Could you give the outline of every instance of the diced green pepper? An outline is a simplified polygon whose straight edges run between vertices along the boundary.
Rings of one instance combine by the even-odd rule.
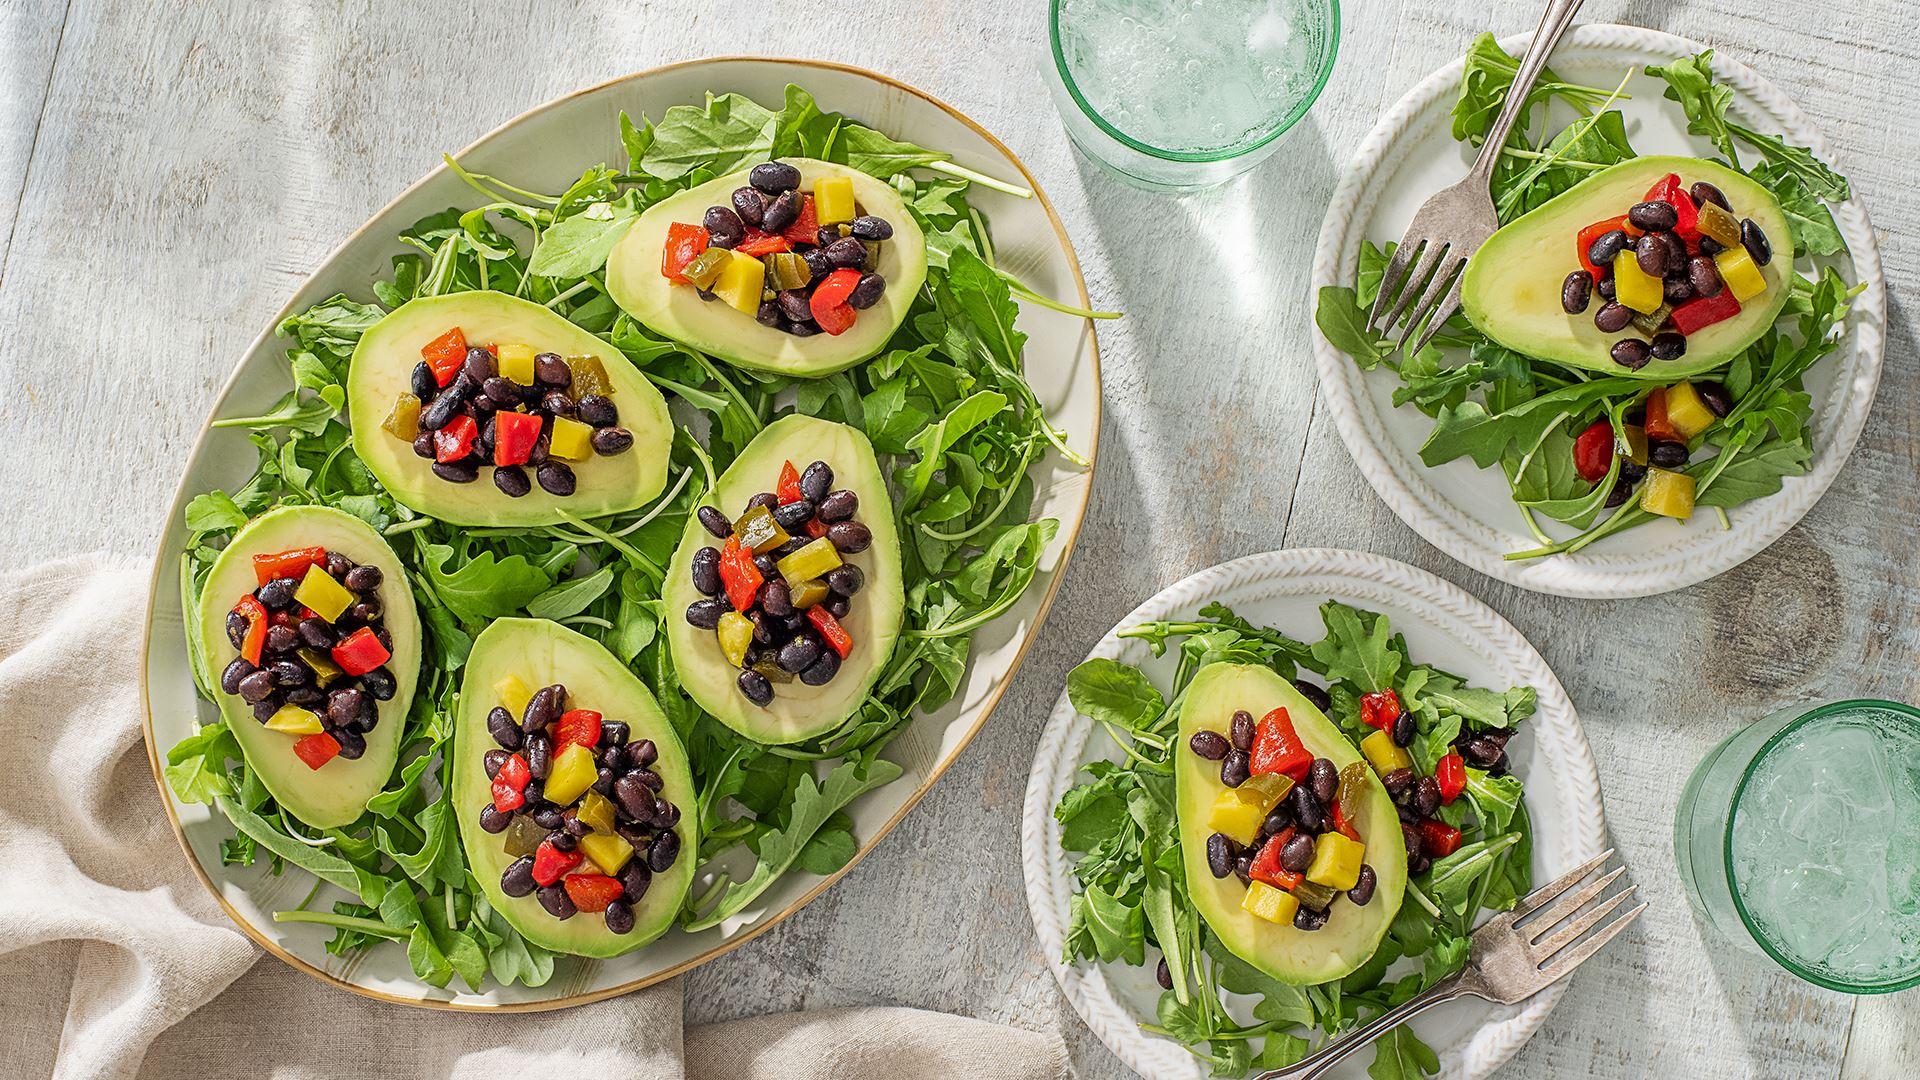
[[[863,241],[865,252],[861,267],[863,274],[869,274],[877,272],[879,266],[881,245],[881,241]]]
[[[1635,329],[1650,337],[1660,332],[1668,321],[1674,306],[1670,303],[1664,302],[1653,311],[1645,313],[1636,312],[1631,318],[1631,322]]]
[[[710,289],[726,267],[730,264],[734,254],[731,249],[712,247],[708,247],[682,270],[682,277],[699,289]]]
[[[816,579],[806,581],[790,583],[790,598],[792,606],[798,610],[805,610],[825,601],[830,591],[828,586],[822,581]]]
[[[789,683],[793,680],[794,676],[770,660],[763,660],[753,666],[753,670],[757,671],[765,677],[772,683],[778,684]]]
[[[783,291],[803,288],[812,280],[811,272],[802,256],[792,252],[778,252],[762,257],[767,267],[767,282],[770,290]]]
[[[421,410],[421,404],[418,398],[410,393],[401,393],[397,397],[392,409],[382,424],[382,428],[402,442],[412,443],[419,433],[418,420]]]
[[[533,822],[530,816],[523,814],[516,814],[505,834],[505,849],[508,854],[517,857],[530,856],[536,851],[548,832]]]
[[[1337,895],[1337,891],[1324,885],[1318,884],[1310,880],[1304,880],[1293,887],[1292,894],[1302,905],[1318,911],[1325,911],[1333,902]],[[1339,834],[1324,834],[1337,836]]]
[[[787,543],[793,538],[776,522],[767,506],[755,506],[734,522],[734,533],[739,539],[742,546],[752,549],[755,554],[764,553]]]
[[[716,631],[723,653],[730,664],[736,668],[744,667],[745,654],[753,636],[753,623],[737,611],[729,611],[722,614]]]
[[[610,833],[616,829],[616,810],[611,800],[595,791],[589,790],[582,800],[576,814],[579,820],[597,832]]]
[[[326,688],[345,673],[326,651],[310,647],[302,646],[296,650],[296,654],[315,674],[318,687]]]
[[[819,578],[842,565],[837,548],[828,538],[822,536],[777,562],[777,569],[791,585]]]
[[[1725,249],[1740,248],[1742,244],[1740,223],[1731,212],[1709,201],[1698,207],[1697,226],[1701,235],[1713,239]]]
[[[575,400],[591,395],[610,396],[614,395],[614,388],[599,357],[588,355],[567,358],[571,373],[570,396]]]

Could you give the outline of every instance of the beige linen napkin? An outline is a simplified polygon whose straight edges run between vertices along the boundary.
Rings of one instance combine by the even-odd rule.
[[[0,578],[0,964],[0,1078],[70,1080],[318,1080],[383,1077],[486,1079],[533,1075],[675,1080],[925,1078],[1038,1080],[1069,1075],[1059,1036],[906,1008],[869,1008],[771,1015],[684,1029],[678,980],[602,1003],[555,1013],[484,1015],[431,1012],[383,1004],[326,986],[262,954],[225,917],[198,882],[174,839],[152,779],[140,733],[139,660],[147,568],[97,556],[64,560]]]

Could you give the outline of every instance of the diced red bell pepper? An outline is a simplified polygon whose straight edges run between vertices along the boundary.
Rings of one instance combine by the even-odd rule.
[[[1675,329],[1683,335],[1690,335],[1704,328],[1737,316],[1741,311],[1741,306],[1731,289],[1724,288],[1715,296],[1697,296],[1675,307],[1670,314]]]
[[[675,283],[690,284],[682,275],[685,268],[709,246],[709,233],[703,226],[675,222],[669,224],[663,252],[661,271],[663,275]]]
[[[391,654],[371,628],[361,627],[331,649],[331,657],[347,675],[358,677],[376,669],[391,660]]]
[[[828,334],[837,335],[844,332],[854,324],[857,314],[846,301],[861,279],[860,271],[849,268],[840,268],[830,274],[817,285],[809,298],[809,307],[816,323]]]
[[[502,764],[491,783],[491,793],[495,809],[505,814],[525,804],[524,792],[531,779],[530,768],[523,757],[517,753],[509,756]]]
[[[240,649],[240,656],[256,666],[260,663],[269,624],[268,612],[255,596],[248,594],[237,603],[234,609],[248,619],[248,627]]]
[[[1334,831],[1356,842],[1361,842],[1361,838],[1351,821],[1347,818],[1341,803],[1337,800],[1333,803],[1331,818],[1331,826]]]
[[[1401,714],[1403,710],[1402,704],[1395,691],[1390,688],[1365,694],[1360,699],[1361,720],[1366,725],[1381,730],[1388,730]]]
[[[602,714],[594,710],[574,709],[564,712],[553,727],[553,744],[556,752],[567,744],[575,744],[591,749],[599,742],[602,730]]]
[[[742,546],[737,536],[729,536],[722,550],[718,569],[725,592],[736,610],[744,613],[752,607],[764,578],[754,563],[752,550]]]
[[[435,460],[440,463],[456,462],[468,456],[478,435],[478,426],[472,417],[463,414],[454,417],[444,426],[434,433]]]
[[[1451,804],[1465,788],[1467,779],[1464,760],[1456,750],[1441,758],[1436,764],[1435,777],[1439,787],[1443,804]]]
[[[291,610],[284,609],[279,611],[272,612],[268,618],[268,626],[295,626],[297,622],[295,615]],[[313,616],[309,613],[300,617],[309,619]]]
[[[494,465],[499,466],[513,466],[525,464],[529,459],[541,432],[542,424],[541,418],[533,414],[508,411],[496,411],[494,415],[495,428],[494,445]]]
[[[1279,773],[1287,775],[1298,783],[1305,778],[1313,760],[1313,755],[1299,739],[1286,708],[1275,708],[1258,722],[1251,752],[1251,772],[1255,774]]]
[[[550,841],[543,840],[536,849],[532,874],[535,882],[541,886],[550,886],[559,881],[582,862],[583,854],[578,851],[564,852],[554,847]]]
[[[1690,247],[1697,242],[1699,236],[1698,221],[1698,209],[1684,188],[1678,174],[1670,173],[1648,191],[1645,201],[1666,201],[1675,208],[1678,220],[1674,232],[1689,243]]]
[[[799,484],[799,474],[790,460],[784,462],[777,483],[776,493],[779,504],[784,505],[800,501],[803,497]]]
[[[1669,419],[1666,398],[1666,388],[1660,387],[1651,391],[1645,402],[1645,417],[1643,423],[1643,429],[1648,439],[1673,442],[1685,442],[1678,430],[1674,427]]]
[[[517,790],[497,779],[491,783],[491,798],[495,810],[501,813],[509,813],[525,804],[524,790]]]
[[[804,194],[802,211],[794,223],[786,228],[782,234],[790,243],[803,244],[816,244],[819,226],[816,213],[814,197],[809,194]]]
[[[1431,858],[1440,858],[1452,854],[1460,847],[1462,835],[1459,830],[1437,819],[1429,819],[1421,822],[1419,826],[1423,852]]]
[[[604,875],[575,873],[567,875],[562,882],[565,891],[579,912],[592,913],[603,912],[609,904],[622,896],[624,888],[618,880]]]
[[[749,227],[743,240],[735,246],[734,250],[742,254],[757,258],[770,254],[788,252],[792,251],[792,241],[785,235],[771,234]]]
[[[1280,863],[1281,852],[1285,845],[1296,833],[1296,828],[1290,827],[1270,838],[1253,859],[1249,871],[1249,877],[1275,887],[1290,891],[1302,881],[1302,874],[1285,870]]]
[[[822,606],[817,605],[807,610],[807,617],[830,647],[844,660],[853,649],[853,639],[835,617]]]
[[[1615,455],[1613,430],[1610,421],[1603,419],[1593,423],[1576,438],[1573,448],[1574,463],[1580,476],[1589,483],[1596,483],[1603,479],[1610,470]]]
[[[810,538],[817,539],[827,535],[828,530],[826,525],[816,518],[808,520],[805,524],[805,528]]]
[[[263,585],[278,578],[287,577],[300,579],[311,565],[324,564],[327,553],[323,547],[314,546],[289,550],[280,553],[255,555],[252,560],[258,585]]]
[[[464,362],[468,347],[461,328],[455,327],[421,348],[422,357],[428,364],[439,386],[443,387],[449,384]]]
[[[1576,239],[1578,261],[1597,280],[1605,275],[1605,270],[1590,261],[1588,257],[1588,252],[1593,242],[1603,235],[1616,229],[1624,230],[1631,238],[1641,235],[1641,230],[1631,224],[1625,214],[1617,217],[1596,222],[1580,230]]]
[[[294,742],[293,749],[295,755],[312,770],[318,770],[339,753],[341,748],[339,743],[332,735],[324,732],[306,735]]]

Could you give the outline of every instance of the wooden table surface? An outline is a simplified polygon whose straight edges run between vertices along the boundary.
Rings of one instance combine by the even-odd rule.
[[[1205,565],[1273,547],[1327,545],[1374,550],[1438,572],[1488,602],[1532,638],[1573,695],[1600,766],[1613,833],[1654,906],[1633,931],[1581,971],[1557,1010],[1503,1077],[1894,1077],[1920,1066],[1920,1012],[1912,996],[1857,1000],[1809,987],[1706,936],[1689,916],[1671,861],[1671,809],[1690,764],[1725,733],[1786,700],[1859,693],[1914,699],[1918,564],[1912,559],[1920,436],[1914,283],[1920,244],[1904,226],[1920,212],[1913,162],[1920,151],[1920,6],[1905,0],[1776,0],[1763,4],[1591,0],[1584,18],[1654,26],[1712,43],[1770,76],[1823,127],[1879,226],[1891,307],[1886,373],[1864,439],[1830,494],[1773,549],[1717,580],[1662,598],[1599,603],[1531,595],[1460,568],[1395,519],[1364,484],[1316,401],[1305,296],[1312,243],[1341,164],[1384,108],[1483,29],[1529,30],[1539,11],[1534,1],[1374,0],[1348,4],[1341,63],[1309,123],[1267,167],[1228,189],[1178,202],[1117,186],[1071,152],[1037,70],[1045,11],[1037,0],[782,4],[785,37],[771,47],[765,6],[724,8],[695,0],[474,5],[446,0],[163,4],[125,0],[0,0],[0,411],[13,511],[0,516],[0,560],[13,567],[80,549],[149,552],[189,446],[234,359],[308,272],[364,218],[450,150],[530,106],[614,75],[693,56],[761,50],[862,64],[921,85],[997,132],[1046,184],[1075,240],[1096,303],[1128,314],[1101,328],[1108,407],[1093,509],[1058,605],[999,713],[938,788],[837,888],[779,928],[689,977],[689,1013],[698,1019],[843,1004],[902,1003],[1062,1031],[1084,1076],[1126,1073],[1066,1009],[1032,938],[1017,862],[1017,814],[1038,728],[1074,662],[1144,595]],[[1209,240],[1250,220],[1254,243]]]

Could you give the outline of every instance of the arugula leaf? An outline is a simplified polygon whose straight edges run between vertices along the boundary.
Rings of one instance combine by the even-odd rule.
[[[1526,401],[1498,413],[1490,413],[1482,403],[1469,400],[1456,407],[1442,407],[1433,431],[1419,453],[1423,462],[1431,467],[1465,456],[1483,468],[1493,465],[1511,447],[1531,448],[1556,425],[1580,415],[1611,396],[1639,393],[1643,384],[1631,379],[1611,377],[1576,383]]]
[[[1452,114],[1452,136],[1457,140],[1478,144],[1483,141],[1502,108],[1518,71],[1519,61],[1501,48],[1492,32],[1483,32],[1470,46],[1465,58],[1461,86]],[[1608,98],[1606,91],[1562,81],[1549,69],[1544,69],[1528,94],[1527,114],[1515,126],[1517,132],[1524,132],[1531,111],[1557,97],[1584,111]]]
[[[612,250],[638,216],[637,210],[608,203],[598,203],[595,209],[565,219],[543,233],[531,256],[529,272],[543,277],[571,279],[599,272],[605,265]]]
[[[1312,647],[1312,653],[1329,679],[1351,681],[1366,691],[1390,688],[1406,660],[1404,644],[1392,634],[1386,617],[1330,600],[1321,605],[1320,611],[1327,635]]]
[[[775,115],[746,96],[731,93],[718,96],[708,93],[704,107],[683,105],[670,107],[653,129],[652,140],[644,149],[640,167],[647,173],[665,180],[678,180],[696,167],[704,166],[718,176],[771,157]]]
[[[1711,71],[1712,50],[1708,49],[1695,56],[1678,59],[1667,65],[1650,65],[1645,68],[1646,75],[1662,79],[1668,84],[1663,96],[1679,103],[1687,116],[1689,132],[1708,139],[1733,167],[1739,168],[1738,154],[1725,116],[1733,100],[1733,90],[1716,82]]]
[[[185,508],[184,517],[188,531],[196,533],[219,532],[238,528],[246,524],[248,517],[225,492],[216,490],[196,495]]]
[[[516,554],[500,559],[489,549],[463,560],[454,560],[457,551],[449,545],[427,545],[425,566],[428,580],[440,602],[463,622],[479,623],[515,614],[552,585],[552,576],[529,563],[524,555]],[[460,564],[450,572],[443,569],[451,559]]]
[[[614,582],[614,567],[606,566],[590,574],[558,583],[526,603],[525,608],[528,614],[537,618],[560,620],[581,613],[607,592]]]
[[[908,169],[951,159],[950,155],[892,139],[872,129],[855,124],[845,124],[839,132],[846,153],[846,165],[884,179]]]
[[[1439,1065],[1437,1054],[1420,1040],[1410,1026],[1404,1024],[1386,1032],[1375,1043],[1375,1059],[1368,1069],[1368,1075],[1374,1080],[1418,1080],[1422,1077],[1438,1073]]]
[[[1749,175],[1772,193],[1787,218],[1796,256],[1826,257],[1838,254],[1847,249],[1831,211],[1807,185],[1802,176],[1769,162],[1751,170]]]
[[[1364,370],[1369,370],[1387,362],[1392,350],[1385,337],[1367,329],[1368,309],[1362,306],[1354,289],[1342,286],[1323,286],[1319,291],[1315,311],[1315,324],[1330,344],[1349,355]]]
[[[1110,659],[1095,658],[1083,662],[1070,672],[1067,682],[1068,695],[1076,710],[1100,722],[1131,730],[1146,727],[1165,712],[1166,704],[1160,693],[1137,668]]]

